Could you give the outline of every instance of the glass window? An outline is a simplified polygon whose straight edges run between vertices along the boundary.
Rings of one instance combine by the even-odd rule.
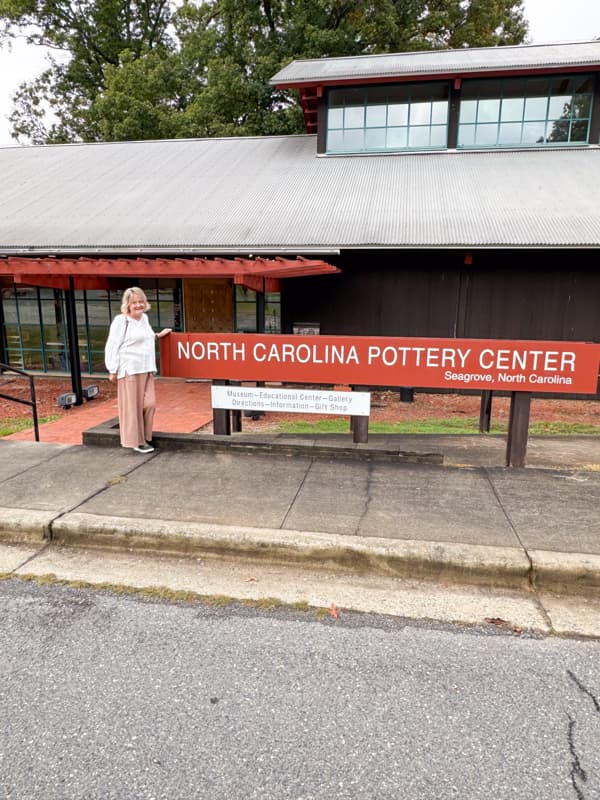
[[[431,104],[431,121],[432,125],[437,125],[446,124],[448,120],[448,102],[442,102],[438,101]]]
[[[498,122],[499,117],[500,103],[500,99],[480,99],[478,106],[478,110],[477,119],[478,123]]]
[[[328,108],[328,126],[330,129],[335,128],[339,128],[343,127],[344,113],[342,108]]]
[[[235,332],[253,333],[257,332],[257,311],[256,292],[239,285],[235,287]],[[280,293],[265,293],[265,333],[281,333],[281,304]]]
[[[570,116],[572,97],[560,95],[560,96],[551,97],[549,100],[548,111],[548,119],[558,119],[566,116]]]
[[[344,150],[347,152],[355,152],[365,150],[365,133],[363,129],[351,129],[345,131],[344,138]]]
[[[522,134],[520,143],[530,145],[543,144],[545,140],[544,135],[546,127],[546,123],[542,121],[536,122],[525,122],[522,127]],[[515,144],[519,144],[519,140],[517,140]]]
[[[520,123],[523,117],[524,98],[507,98],[502,101],[500,120],[504,122],[516,121]]]
[[[328,91],[327,136],[327,151],[332,153],[369,152],[388,150],[443,148],[447,145],[447,129],[449,113],[449,85],[446,81],[434,83],[399,84],[368,87],[353,91],[337,89]],[[343,107],[343,118],[340,122],[340,112]],[[360,96],[360,106],[356,101]]]
[[[390,104],[388,107],[388,126],[404,126],[408,124],[409,107],[409,103],[403,103],[401,104]]]
[[[442,148],[447,146],[447,128],[444,126],[433,126],[430,130],[430,145],[433,147],[438,147]]]
[[[386,140],[388,149],[402,149],[408,146],[408,127],[387,128],[387,138]]]
[[[374,128],[365,130],[365,141],[366,149],[371,150],[380,149],[384,149],[386,145],[386,128]]]
[[[344,144],[344,134],[343,130],[328,130],[327,137],[327,150],[331,152],[338,152],[343,150]]]
[[[409,130],[409,148],[426,148],[429,144],[430,132],[430,128],[425,126],[420,127],[411,127]]]
[[[362,128],[364,125],[364,108],[349,107],[345,109],[344,116],[344,128]]]
[[[480,146],[493,146],[497,144],[497,132],[498,128],[497,124],[479,124],[476,126],[475,143]]]
[[[475,123],[477,116],[477,110],[478,100],[464,100],[460,106],[460,123]]]
[[[410,112],[410,125],[428,125],[431,120],[431,103],[418,102],[411,105]]]
[[[4,316],[4,329],[9,365],[28,370],[65,372],[69,370],[66,322],[65,295],[63,291],[45,288],[16,287],[8,290],[2,290],[1,299]],[[104,372],[104,348],[109,327],[113,318],[120,310],[122,290],[76,291],[75,299],[82,373]],[[152,306],[149,316],[153,326],[180,329],[180,282],[175,280],[164,280],[149,279],[136,282],[144,289]]]
[[[590,75],[578,76],[568,76],[500,79],[463,81],[459,118],[458,147],[489,147],[542,146],[547,143],[551,144],[586,143],[589,138],[594,81]]]
[[[382,105],[375,106],[366,106],[366,127],[381,127],[386,125],[386,106]]]
[[[584,95],[576,94],[573,98],[573,116],[575,117],[588,119],[591,115],[591,108],[592,98],[591,94]]]
[[[545,120],[547,116],[548,97],[535,98],[528,98],[525,100],[524,119],[528,121],[531,120]]]
[[[506,145],[515,144],[519,144],[521,140],[521,132],[522,126],[521,121],[517,123],[504,123],[500,124],[498,134],[498,143]]]

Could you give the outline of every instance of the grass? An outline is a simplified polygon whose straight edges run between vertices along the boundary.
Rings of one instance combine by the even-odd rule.
[[[373,422],[369,423],[369,434],[473,434],[479,432],[479,418],[462,418],[455,418],[405,421],[393,423]],[[294,434],[350,433],[349,418],[332,418],[313,421],[307,420],[285,421],[270,429],[270,432]],[[529,435],[600,435],[600,425],[559,422],[530,422]],[[32,419],[28,418],[0,418],[0,438],[33,427]],[[491,424],[490,434],[507,434],[508,422]],[[51,415],[38,419],[40,425],[58,419],[60,415]]]
[[[5,418],[0,420],[0,437],[7,436],[20,431],[28,429],[33,427],[33,422],[31,418]],[[51,415],[38,418],[38,424],[41,425],[58,419],[60,415]]]
[[[471,434],[479,432],[479,418],[461,418],[459,419],[435,419],[423,421],[410,421],[391,423],[375,422],[369,423],[369,434]],[[347,419],[332,418],[313,422],[301,420],[281,422],[275,430],[277,432],[293,434],[349,433],[349,423]],[[585,434],[600,435],[600,425],[591,425],[576,423],[548,422],[531,422],[529,428],[530,435],[578,435]],[[492,423],[490,434],[506,434],[508,423]]]

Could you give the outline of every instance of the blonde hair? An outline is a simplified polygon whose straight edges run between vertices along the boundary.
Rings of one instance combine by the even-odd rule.
[[[121,308],[121,313],[127,314],[129,310],[129,305],[131,304],[133,295],[138,295],[145,304],[144,312],[148,311],[151,307],[143,290],[138,287],[131,287],[126,289],[122,297]]]

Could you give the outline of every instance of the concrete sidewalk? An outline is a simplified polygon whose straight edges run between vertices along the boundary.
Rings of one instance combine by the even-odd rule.
[[[98,434],[98,444],[68,445],[0,440],[0,541],[41,545],[47,539],[59,545],[168,553],[177,555],[226,554],[252,561],[314,565],[351,570],[357,575],[376,574],[528,591],[535,590],[596,597],[600,595],[600,439],[593,437],[532,439],[528,458],[539,465],[519,470],[501,467],[505,440],[492,437],[371,437],[368,445],[352,445],[348,437],[274,437],[190,435],[178,441],[171,434],[157,434],[157,451],[144,456],[114,446],[114,426],[107,422]]]

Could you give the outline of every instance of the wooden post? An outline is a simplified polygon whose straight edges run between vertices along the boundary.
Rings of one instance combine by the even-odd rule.
[[[223,409],[213,408],[213,435],[231,435],[231,421],[229,409]],[[213,380],[213,385],[229,385],[229,381],[225,380]]]
[[[353,443],[368,443],[368,425],[369,417],[363,416],[354,416],[350,415],[350,429],[353,435]],[[351,391],[359,390],[360,391],[365,389],[365,387],[352,385],[350,387]]]
[[[351,421],[353,436],[353,443],[368,443],[368,425],[369,417],[365,416],[352,416]]]
[[[527,392],[511,392],[511,398],[509,424],[507,440],[506,461],[506,467],[524,467],[527,449],[528,431],[530,413],[531,393]]]
[[[492,398],[493,392],[490,390],[484,390],[481,394],[479,424],[479,432],[482,433],[484,432],[489,433],[491,424]]]

